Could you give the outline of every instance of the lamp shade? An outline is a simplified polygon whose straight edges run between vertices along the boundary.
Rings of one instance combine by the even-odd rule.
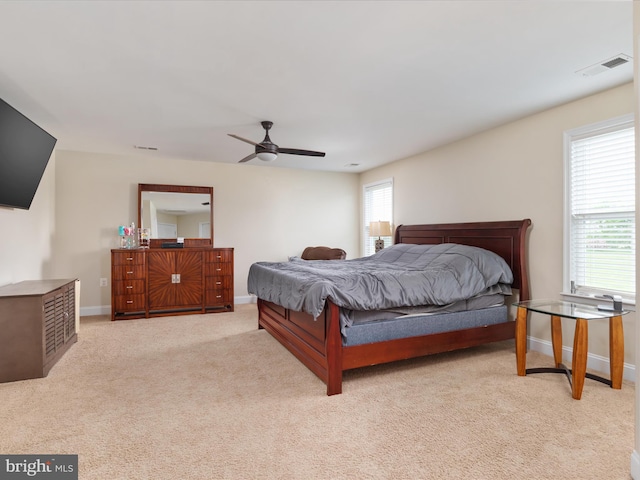
[[[391,225],[389,221],[373,221],[375,222],[370,222],[369,227],[369,236],[373,237],[378,236],[376,237],[387,236],[391,236],[392,232],[391,229]]]
[[[268,162],[275,160],[277,158],[277,154],[276,153],[268,152],[260,152],[256,154],[258,158],[263,161]]]

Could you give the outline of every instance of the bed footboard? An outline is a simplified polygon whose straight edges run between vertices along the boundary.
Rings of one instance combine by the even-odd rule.
[[[301,312],[291,311],[273,303],[258,299],[259,327],[266,330],[283,345],[327,385],[327,395],[341,394],[342,390],[342,344],[339,323],[339,308],[329,301],[319,317],[315,321],[311,315]]]

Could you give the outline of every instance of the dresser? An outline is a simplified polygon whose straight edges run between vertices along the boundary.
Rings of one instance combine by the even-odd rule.
[[[76,307],[78,290],[75,279],[62,279],[60,280],[49,280],[25,281],[0,287],[0,370],[0,382],[5,382],[45,377],[54,365],[77,340],[77,330],[78,312]]]
[[[112,320],[140,318],[145,318],[157,316],[214,312],[228,312],[234,310],[234,283],[233,248],[192,247],[177,249],[151,248],[141,249],[115,249],[111,251],[112,287]]]

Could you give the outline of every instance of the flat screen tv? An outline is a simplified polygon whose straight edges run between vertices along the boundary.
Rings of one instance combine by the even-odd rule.
[[[57,140],[52,136],[1,99],[0,100],[0,206],[24,209],[28,210],[30,207]]]

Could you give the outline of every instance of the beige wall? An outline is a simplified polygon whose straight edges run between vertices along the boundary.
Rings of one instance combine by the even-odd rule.
[[[558,298],[562,289],[563,233],[563,131],[633,112],[633,87],[631,83],[499,127],[434,150],[369,171],[361,175],[361,185],[392,176],[394,180],[394,223],[398,224],[531,219],[533,223],[529,240],[530,278],[533,298]],[[608,358],[608,322],[591,322],[589,336],[590,352]],[[625,362],[635,365],[635,313],[624,317],[626,345]],[[533,316],[530,326],[530,335],[544,341],[550,341],[548,320],[541,316]],[[572,346],[574,325],[567,321],[563,325],[564,346]]]
[[[13,209],[0,207],[0,286],[25,280],[37,280],[45,278],[52,278],[52,239],[55,234],[55,152],[50,159],[29,210]],[[69,278],[75,278],[72,274]]]
[[[110,287],[99,287],[99,278],[110,278],[110,249],[117,246],[117,226],[136,221],[137,183],[183,184],[214,187],[214,246],[235,248],[235,297],[248,296],[246,284],[248,269],[253,262],[286,260],[288,256],[297,255],[308,245],[326,245],[344,248],[351,259],[358,255],[358,211],[359,199],[358,178],[356,174],[328,173],[266,167],[182,160],[178,161],[148,156],[127,157],[58,150],[56,174],[56,234],[54,239],[55,273],[60,276],[78,276],[82,281],[81,305],[84,314],[108,311],[110,304]]]

